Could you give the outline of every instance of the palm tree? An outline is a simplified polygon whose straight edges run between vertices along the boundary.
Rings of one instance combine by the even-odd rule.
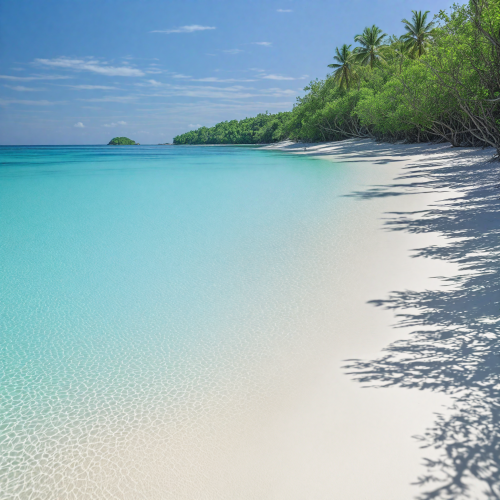
[[[399,73],[401,73],[404,60],[408,53],[408,48],[407,44],[403,38],[404,37],[397,37],[396,35],[392,35],[389,39],[389,44],[390,42],[389,48],[392,49],[393,53],[395,57],[398,62],[399,68]]]
[[[412,22],[405,19],[401,20],[405,25],[406,33],[401,37],[406,43],[409,51],[411,55],[420,57],[424,54],[432,39],[434,33],[435,25],[433,21],[426,23],[429,11],[422,13],[422,11],[413,11]]]
[[[338,46],[335,50],[336,54],[333,59],[338,62],[327,65],[330,68],[334,68],[335,70],[333,74],[333,81],[338,84],[340,88],[345,87],[348,91],[351,84],[355,77],[354,63],[353,54],[350,49],[351,45],[343,44],[339,51]]]
[[[385,47],[383,44],[383,40],[387,35],[379,28],[375,24],[371,27],[366,27],[363,32],[364,33],[355,36],[354,40],[362,46],[356,48],[354,52],[357,61],[364,65],[368,65],[372,68],[384,60],[382,52]]]

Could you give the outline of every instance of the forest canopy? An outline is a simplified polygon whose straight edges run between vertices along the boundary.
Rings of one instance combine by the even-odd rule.
[[[138,144],[134,141],[128,138],[124,137],[115,137],[107,144],[110,145],[136,145]]]
[[[393,142],[447,141],[454,146],[493,146],[500,154],[500,0],[471,0],[463,5],[456,5],[430,19],[429,12],[413,11],[408,19],[401,20],[405,31],[402,36],[388,35],[377,25],[366,27],[353,41],[335,49],[332,63],[327,66],[333,70],[324,80],[315,79],[307,86],[303,97],[298,97],[292,111],[274,114],[264,113],[252,118],[222,122],[210,128],[204,127],[176,136],[173,144],[250,144],[275,142],[285,139],[310,142],[333,141],[349,138],[370,138]]]
[[[253,118],[246,118],[240,121],[236,120],[221,122],[210,128],[202,127],[178,136],[174,137],[174,144],[248,144],[269,143],[279,141],[284,136],[283,126],[290,112],[285,112],[274,114],[270,114],[266,112],[258,115]]]

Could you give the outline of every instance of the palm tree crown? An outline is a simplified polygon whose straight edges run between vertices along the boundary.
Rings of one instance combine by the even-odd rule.
[[[402,71],[402,66],[405,58],[409,51],[408,46],[403,37],[397,37],[396,35],[392,35],[389,39],[389,48],[392,49],[392,53],[395,58],[398,62],[399,68],[399,73],[403,72]]]
[[[354,71],[353,64],[354,66],[353,54],[350,49],[351,45],[343,44],[339,51],[338,46],[335,50],[336,54],[333,59],[338,62],[327,65],[330,68],[334,68],[333,78],[334,82],[338,83],[341,88],[345,87],[348,91],[351,83],[354,78]]]
[[[383,43],[384,38],[387,36],[380,28],[375,25],[371,27],[366,27],[363,32],[364,33],[355,36],[354,40],[361,45],[361,47],[357,47],[354,52],[357,61],[364,65],[368,65],[372,68],[377,64],[384,60],[382,52],[385,47]]]
[[[405,25],[406,32],[402,37],[406,43],[409,51],[412,56],[417,56],[419,57],[425,53],[428,46],[431,41],[434,32],[435,24],[433,21],[427,23],[427,16],[429,11],[422,13],[422,11],[412,11],[413,14],[411,22],[405,19],[401,20]]]

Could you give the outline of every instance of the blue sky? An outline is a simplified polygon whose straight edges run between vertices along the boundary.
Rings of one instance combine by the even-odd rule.
[[[266,111],[273,112],[290,110],[305,85],[314,78],[325,78],[336,46],[347,43],[367,25],[376,24],[389,34],[403,34],[402,17],[410,18],[412,9],[430,10],[432,14],[449,7],[451,0],[354,0],[347,1],[303,0],[250,0],[237,2],[221,0],[0,0],[0,144],[104,144],[115,136],[126,136],[144,144],[171,142],[173,136],[201,125],[210,126],[222,120],[239,119]]]

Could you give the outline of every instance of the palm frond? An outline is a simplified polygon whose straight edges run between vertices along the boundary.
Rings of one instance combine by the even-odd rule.
[[[345,86],[348,90],[354,74],[353,66],[354,62],[353,54],[350,49],[351,45],[344,44],[339,50],[338,46],[335,50],[334,60],[339,62],[330,64],[329,63],[328,67],[335,69],[332,76],[334,82],[338,84],[341,88]]]
[[[427,47],[432,39],[436,25],[434,21],[427,23],[427,16],[430,11],[412,11],[413,14],[411,22],[404,18],[402,21],[405,25],[406,33],[401,38],[406,44],[407,49],[413,56],[417,55],[420,56],[425,53]]]

